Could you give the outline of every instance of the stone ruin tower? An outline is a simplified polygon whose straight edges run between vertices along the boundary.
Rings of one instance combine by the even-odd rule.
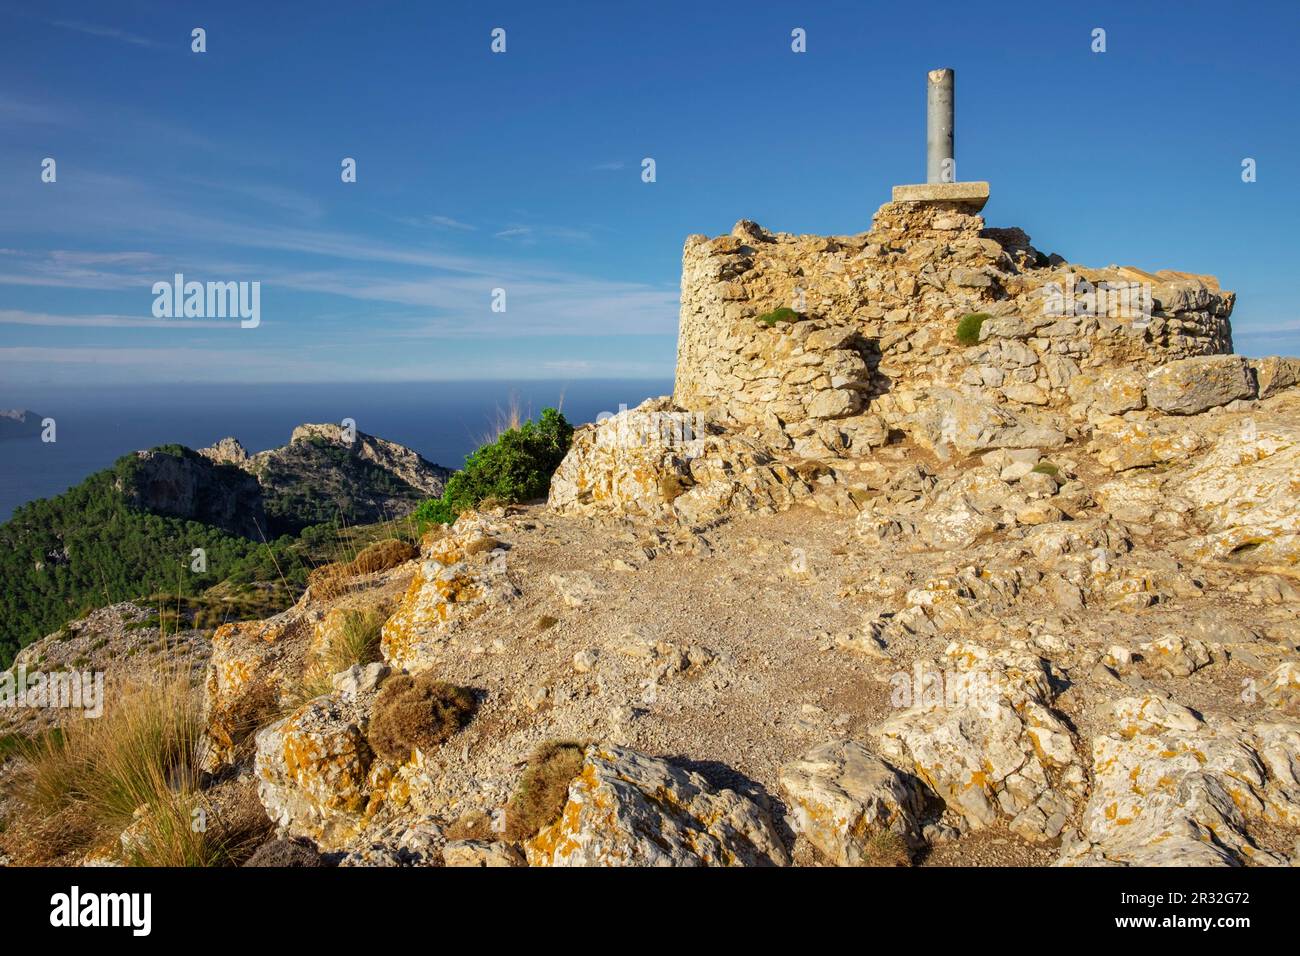
[[[1137,375],[1182,358],[1232,353],[1229,319],[1235,299],[1213,277],[1121,267],[1094,270],[1039,251],[1020,228],[988,228],[980,213],[989,196],[989,183],[955,181],[953,70],[943,69],[928,73],[927,183],[894,187],[892,200],[878,208],[869,231],[851,236],[795,236],[741,220],[727,236],[688,236],[684,247],[674,405],[711,413],[724,423],[756,428],[767,442],[801,456],[821,458],[860,453],[899,429],[942,452],[963,442],[945,440],[945,433],[980,427],[980,414],[1025,427],[1025,441],[1040,441],[1064,430],[1091,405],[1087,395],[1133,391],[1114,376]]]

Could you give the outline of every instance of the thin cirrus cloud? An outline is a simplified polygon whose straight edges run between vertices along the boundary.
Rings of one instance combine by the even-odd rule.
[[[394,219],[428,231],[414,241],[372,230],[321,227],[324,211],[311,197],[245,180],[225,188],[193,190],[197,178],[154,181],[86,169],[62,183],[50,201],[43,192],[0,186],[0,205],[12,205],[11,232],[24,240],[1,239],[0,286],[29,286],[40,299],[0,309],[0,327],[40,338],[0,352],[0,362],[21,363],[24,379],[39,375],[43,365],[58,379],[91,375],[102,381],[158,380],[175,372],[202,380],[372,380],[376,374],[421,379],[431,376],[425,359],[402,368],[404,355],[420,351],[403,342],[534,339],[544,336],[586,337],[592,356],[575,356],[572,364],[543,366],[536,358],[467,351],[455,369],[439,373],[456,377],[625,374],[641,377],[664,373],[663,360],[623,356],[610,337],[673,335],[678,307],[678,287],[588,274],[524,256],[457,249],[456,240],[492,232],[439,212]],[[222,336],[220,349],[201,348],[191,335],[165,329],[238,329],[238,322],[153,318],[151,286],[179,272],[196,281],[260,281],[263,329],[253,336]],[[544,241],[587,242],[590,233],[562,226],[506,220],[498,247]],[[129,334],[168,336],[127,350],[102,337],[104,348],[92,348],[86,336]],[[334,361],[308,360],[302,352],[307,341],[325,348],[347,343],[348,356]],[[216,192],[255,199],[257,207],[197,201]],[[492,312],[493,289],[507,290],[507,312]],[[69,237],[100,241],[97,247],[68,249]],[[120,295],[110,306],[93,298],[100,291]],[[355,351],[357,330],[363,329],[368,349]],[[186,351],[165,344],[186,342]]]
[[[9,309],[0,309],[0,325],[19,325],[45,327],[84,328],[150,328],[191,329],[238,328],[238,324],[229,319],[221,320],[187,319],[157,319],[113,314],[67,315]]]
[[[593,237],[588,231],[559,226],[540,226],[517,224],[512,224],[493,234],[495,238],[516,241],[531,244],[544,240],[554,240],[574,242],[590,242]]]
[[[1243,338],[1262,337],[1279,333],[1294,332],[1300,332],[1300,320],[1282,320],[1284,321],[1253,323],[1248,325],[1244,323],[1240,326],[1233,329],[1233,338]]]
[[[409,226],[422,227],[430,226],[442,229],[460,231],[476,231],[477,227],[448,216],[431,214],[417,217],[403,217],[397,220]]]
[[[513,258],[462,254],[334,231],[243,222],[200,214],[157,202],[134,222],[146,221],[147,241],[166,241],[157,232],[201,238],[204,243],[235,247],[246,253],[255,249],[327,261],[305,269],[191,253],[181,256],[141,250],[0,250],[0,284],[136,292],[179,271],[194,279],[257,280],[267,292],[280,289],[428,309],[426,322],[386,329],[372,325],[373,331],[396,336],[591,334],[609,335],[672,332],[677,308],[677,287],[599,278]],[[522,236],[587,237],[587,233],[550,226],[511,226]],[[494,288],[507,289],[507,313],[490,313],[489,302]]]
[[[281,356],[233,350],[217,351],[209,349],[181,348],[106,348],[47,346],[19,346],[15,347],[0,347],[0,361],[19,363],[91,365],[99,366],[158,367],[196,369],[200,370],[219,368],[222,362],[239,363],[242,367],[252,364],[275,368],[284,362]]]
[[[62,316],[49,312],[0,311],[0,323],[36,325],[151,327],[152,282],[171,279],[176,270],[193,279],[251,280],[262,282],[263,294],[285,290],[427,310],[424,321],[385,328],[370,323],[371,333],[405,337],[500,335],[607,335],[673,333],[679,297],[675,288],[593,277],[509,260],[415,253],[405,249],[355,243],[323,233],[312,234],[300,245],[289,235],[259,234],[257,241],[329,258],[360,259],[379,263],[383,269],[325,267],[311,270],[292,270],[249,263],[188,258],[183,263],[155,253],[62,253],[10,255],[10,268],[0,272],[0,284],[83,290],[127,291],[140,293],[141,316],[99,314]],[[507,312],[490,312],[493,288],[507,291]]]
[[[160,46],[155,41],[117,28],[103,26],[82,21],[60,20],[51,21],[51,25],[64,29],[96,37],[116,40],[140,47],[153,48]]]

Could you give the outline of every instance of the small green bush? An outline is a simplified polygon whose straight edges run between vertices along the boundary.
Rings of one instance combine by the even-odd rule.
[[[970,346],[978,343],[982,324],[992,317],[987,313],[971,313],[963,317],[958,324],[955,335],[958,342],[963,345]]]
[[[759,316],[758,321],[770,328],[775,326],[779,322],[792,323],[800,320],[801,317],[799,313],[788,307],[780,307],[763,315]]]
[[[506,504],[544,497],[549,489],[551,477],[568,450],[574,429],[555,408],[545,408],[538,421],[529,421],[501,433],[494,442],[483,445],[466,459],[465,467],[449,478],[441,498],[424,501],[414,512],[414,518],[421,522],[451,523],[461,512],[475,507],[488,498]]]

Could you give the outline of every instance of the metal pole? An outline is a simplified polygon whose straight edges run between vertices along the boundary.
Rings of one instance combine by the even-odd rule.
[[[954,70],[946,68],[929,71],[927,87],[927,184],[956,181],[954,143]]]

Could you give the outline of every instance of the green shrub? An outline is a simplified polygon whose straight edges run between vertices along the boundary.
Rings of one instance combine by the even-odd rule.
[[[779,322],[791,323],[801,320],[800,314],[794,310],[788,307],[781,307],[759,316],[758,321],[768,327],[773,327]]]
[[[963,345],[970,346],[978,343],[982,324],[992,316],[985,313],[971,313],[963,317],[958,323],[955,335],[958,342]]]
[[[488,498],[503,503],[513,503],[544,497],[548,491],[551,477],[568,450],[574,430],[561,413],[552,408],[546,408],[537,421],[526,421],[521,426],[503,431],[496,440],[479,448],[466,459],[465,467],[449,478],[441,498],[424,501],[413,514],[421,522],[451,523],[461,512],[475,507]]]

